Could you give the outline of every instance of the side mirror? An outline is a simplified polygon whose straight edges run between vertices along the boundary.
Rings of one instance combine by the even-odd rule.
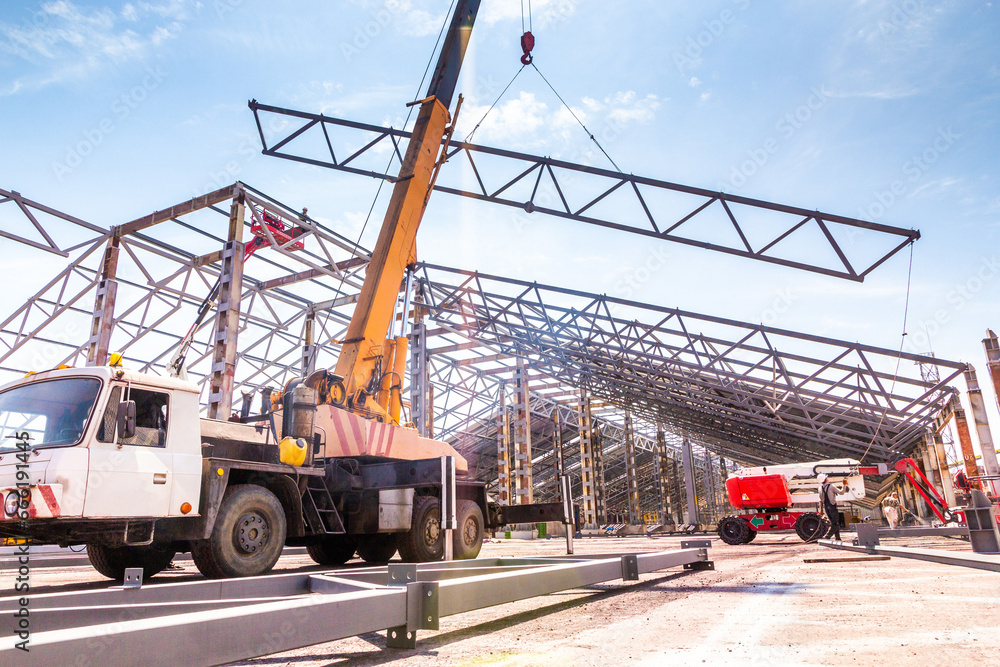
[[[117,407],[117,431],[119,439],[129,439],[135,437],[136,425],[136,403],[132,400],[120,402]]]

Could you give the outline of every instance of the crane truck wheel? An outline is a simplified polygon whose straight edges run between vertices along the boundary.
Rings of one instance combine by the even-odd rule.
[[[443,534],[440,517],[441,515],[439,498],[431,496],[415,496],[413,503],[413,515],[410,531],[401,535],[399,542],[399,552],[403,562],[425,562],[441,560],[444,549]]]
[[[749,543],[753,541],[756,537],[758,533],[758,531],[751,528],[751,529],[748,530],[748,536],[745,541],[744,543]]]
[[[827,522],[819,513],[808,512],[799,516],[796,520],[794,526],[795,532],[803,541],[810,542],[824,537],[828,529]]]
[[[737,545],[745,543],[749,541],[748,536],[750,529],[749,524],[741,518],[733,516],[729,516],[720,520],[717,528],[717,532],[720,538],[726,543],[732,545]]]
[[[226,490],[211,536],[192,545],[192,557],[200,572],[209,578],[224,578],[262,575],[270,571],[281,555],[286,536],[286,521],[284,512],[279,500],[268,489],[255,485],[235,485]]]
[[[144,580],[166,569],[176,554],[175,550],[146,547],[111,547],[95,544],[87,544],[87,550],[88,558],[93,567],[101,574],[113,580],[123,581],[126,568],[142,568]]]
[[[397,534],[391,533],[384,534],[366,535],[359,538],[357,550],[358,554],[365,562],[372,563],[386,563],[396,554],[398,542]]]
[[[458,529],[454,532],[453,551],[455,559],[473,559],[477,557],[482,547],[484,532],[484,517],[481,509],[475,501],[464,499],[459,499],[457,507],[458,512],[457,523]]]
[[[357,542],[354,537],[345,535],[323,536],[318,542],[307,547],[307,553],[317,564],[329,566],[344,564],[353,557],[357,548]]]

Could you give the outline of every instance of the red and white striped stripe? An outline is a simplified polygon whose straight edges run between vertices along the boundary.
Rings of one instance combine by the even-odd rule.
[[[28,517],[32,519],[39,518],[52,518],[61,516],[60,503],[62,492],[62,485],[35,485],[30,487],[31,496],[27,508]],[[3,515],[0,520],[11,521],[20,520],[21,509],[18,514],[12,517],[6,515],[6,512],[0,512]],[[8,488],[1,491],[4,500],[11,491],[22,492],[16,488]]]

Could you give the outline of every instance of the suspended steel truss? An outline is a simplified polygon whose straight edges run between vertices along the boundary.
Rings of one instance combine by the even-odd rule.
[[[455,165],[444,168],[433,187],[436,191],[626,232],[860,282],[866,276],[920,236],[918,231],[619,172],[454,140],[448,144],[446,159]],[[387,151],[399,165],[402,161],[400,146],[411,137],[408,131],[262,104],[253,99],[248,105],[254,114],[265,155],[391,181],[395,180],[383,163]],[[280,136],[267,138],[276,127]],[[854,242],[863,233],[865,244]]]

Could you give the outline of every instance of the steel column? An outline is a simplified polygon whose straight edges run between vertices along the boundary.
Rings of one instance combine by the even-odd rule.
[[[659,524],[673,523],[670,517],[671,513],[669,491],[668,471],[669,465],[664,430],[658,424],[656,436],[656,453],[655,451],[657,490],[659,505]]]
[[[605,471],[603,451],[604,447],[604,434],[598,429],[594,429],[592,445],[594,455],[595,473],[596,511],[598,525],[603,525],[608,523],[607,502],[607,492],[605,476]]]
[[[230,214],[229,239],[222,250],[220,284],[218,298],[217,315],[212,342],[214,346],[212,361],[208,402],[208,418],[228,420],[231,411],[238,349],[237,345],[240,322],[240,302],[242,294],[244,247],[242,240],[245,213],[244,194],[240,193],[233,201]]]
[[[963,407],[959,396],[956,393],[951,400],[951,409],[954,416],[956,430],[963,456],[963,460],[967,477],[976,477],[982,474],[979,466],[976,460],[976,455],[972,443],[971,435],[965,411]]]
[[[411,329],[409,346],[410,354],[410,419],[415,424],[419,434],[424,437],[429,437],[427,401],[429,385],[429,376],[427,364],[426,327],[422,320],[414,321]],[[415,308],[415,312],[420,310]]]
[[[315,371],[316,359],[318,349],[314,342],[315,311],[310,309],[306,312],[303,333],[302,359],[301,363],[302,375],[306,378]]]
[[[515,498],[516,504],[531,504],[533,500],[531,426],[531,422],[527,373],[523,360],[519,359],[514,370],[513,377],[514,402],[512,406],[513,414],[512,425],[513,429],[515,482]]]
[[[593,447],[593,434],[591,408],[591,402],[586,390],[581,389],[579,393],[578,411],[579,419],[579,434],[581,458],[582,504],[582,518],[585,528],[597,528],[596,468]]]
[[[114,314],[118,285],[116,278],[120,246],[119,236],[112,236],[108,241],[104,256],[96,293],[91,333],[87,356],[86,366],[101,366],[108,363],[110,340],[114,327]]]
[[[994,389],[994,395],[999,409],[1000,407],[1000,341],[997,336],[993,331],[988,329],[986,338],[982,340],[987,358],[987,364],[991,377]]]
[[[636,463],[636,455],[633,437],[633,428],[631,412],[625,411],[625,458],[627,489],[627,497],[628,517],[630,525],[639,525],[642,520],[639,501],[638,482],[638,473]]]
[[[682,460],[684,471],[685,485],[687,501],[687,518],[686,523],[694,525],[699,523],[697,504],[696,487],[696,474],[694,458],[691,443],[687,438],[684,438],[682,449]]]
[[[979,439],[984,471],[987,476],[1000,476],[1000,467],[990,429],[988,419],[984,397],[980,388],[974,368],[969,364],[965,373],[965,377],[968,389],[968,395]],[[984,486],[984,490],[991,488],[990,495],[995,495],[1000,489],[1000,485],[993,481],[988,481]]]
[[[562,476],[565,472],[565,459],[563,449],[562,427],[561,424],[560,413],[557,406],[553,411],[552,416],[554,428],[553,437],[553,446],[556,456],[556,477]],[[559,483],[557,480],[557,487]]]
[[[509,422],[509,417],[506,405],[505,385],[501,383],[499,391],[499,406],[496,419],[497,437],[498,487],[498,504],[503,505],[511,505],[511,498]]]
[[[670,457],[671,483],[670,491],[671,499],[671,507],[675,524],[681,524],[685,523],[683,510],[684,502],[682,490],[684,486],[682,478],[681,464],[675,457]]]

